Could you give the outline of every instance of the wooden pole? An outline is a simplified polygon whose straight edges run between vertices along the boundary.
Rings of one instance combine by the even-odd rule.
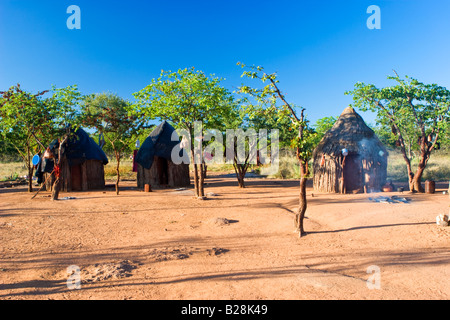
[[[46,179],[40,188],[36,193],[31,199],[34,199],[43,188],[46,184],[47,180],[51,177],[52,177],[52,175],[54,171],[54,169],[52,172]]]

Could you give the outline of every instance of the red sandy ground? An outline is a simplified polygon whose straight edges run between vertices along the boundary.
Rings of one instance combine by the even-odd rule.
[[[412,201],[408,204],[391,204],[370,202],[369,197],[399,195],[398,193],[343,195],[317,193],[308,188],[308,208],[305,226],[308,235],[299,239],[294,232],[293,215],[298,203],[298,181],[247,179],[247,189],[239,189],[235,178],[213,177],[208,178],[206,192],[216,194],[203,201],[194,199],[189,191],[157,190],[149,194],[133,189],[134,182],[123,182],[121,196],[116,196],[113,190],[62,194],[61,198],[69,196],[77,199],[50,202],[47,192],[42,192],[34,199],[21,187],[0,190],[0,299],[267,299],[272,300],[337,299],[447,299],[450,295],[450,252],[449,247],[450,227],[440,227],[435,222],[436,215],[449,211],[449,195],[443,195],[444,185],[434,194],[402,194]],[[81,290],[70,290],[67,286],[67,268],[73,264],[81,269]],[[367,281],[372,274],[366,272],[372,264],[380,268],[379,289],[369,289]],[[227,218],[230,224],[218,224],[215,218]]]

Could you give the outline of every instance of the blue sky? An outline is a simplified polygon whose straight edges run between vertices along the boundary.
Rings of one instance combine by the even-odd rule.
[[[103,0],[87,1],[83,0],[59,1],[0,0],[0,91],[20,82],[24,89],[34,92],[47,89],[53,84],[60,88],[76,83],[83,94],[108,91],[116,93],[127,99],[132,99],[132,93],[143,88],[162,71],[191,67],[225,78],[223,85],[232,90],[242,83],[242,70],[235,64],[239,61],[248,64],[263,65],[268,72],[278,72],[281,88],[291,103],[305,107],[309,118],[312,122],[324,116],[338,116],[353,100],[343,92],[352,89],[356,82],[360,81],[382,86],[391,84],[386,78],[394,69],[401,75],[408,75],[428,83],[435,83],[450,88],[450,0],[423,0],[283,1],[236,1],[232,0],[186,1]],[[66,27],[67,9],[71,5],[78,5],[81,10],[81,30],[70,30]],[[370,5],[378,5],[381,10],[381,30],[369,30],[365,23],[370,15],[366,11]],[[363,114],[367,122],[372,122],[374,118],[372,114]]]

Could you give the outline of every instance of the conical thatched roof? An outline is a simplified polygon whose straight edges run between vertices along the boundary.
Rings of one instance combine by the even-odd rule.
[[[339,118],[330,130],[325,135],[315,150],[314,155],[321,154],[326,154],[334,156],[337,156],[342,153],[342,149],[346,148],[350,154],[357,154],[369,157],[373,155],[383,156],[387,155],[387,151],[372,129],[368,127],[360,115],[351,107],[347,107],[342,113]]]

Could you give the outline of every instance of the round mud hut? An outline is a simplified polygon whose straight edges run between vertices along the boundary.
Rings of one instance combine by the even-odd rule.
[[[387,160],[388,152],[384,146],[375,134],[373,130],[368,127],[361,116],[351,107],[345,109],[331,129],[326,133],[318,145],[313,154],[314,190],[321,192],[332,193],[358,193],[363,192],[367,193],[380,191],[386,181],[387,173]]]
[[[163,188],[168,187],[175,188],[186,187],[190,186],[189,165],[184,163],[179,164],[175,164],[171,159],[172,152],[173,148],[180,144],[179,138],[174,128],[168,122],[164,121],[149,135],[140,148],[136,155],[135,160],[137,164],[137,187],[143,189],[147,184],[153,188]],[[172,134],[174,139],[172,140]]]

